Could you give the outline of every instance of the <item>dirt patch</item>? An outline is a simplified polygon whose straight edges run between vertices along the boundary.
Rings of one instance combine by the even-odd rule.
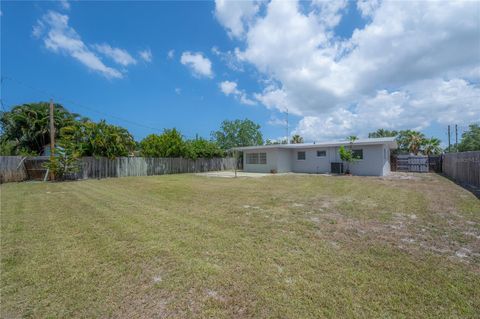
[[[212,171],[214,172],[209,172],[197,173],[194,175],[205,177],[229,178],[235,178],[235,172],[233,171]],[[240,177],[259,178],[267,176],[273,176],[273,174],[262,173],[242,172],[237,172],[237,178]]]
[[[453,238],[439,227],[418,220],[416,214],[395,214],[392,220],[388,222],[382,222],[374,220],[361,220],[346,216],[341,213],[336,213],[332,212],[308,216],[308,220],[317,226],[315,235],[330,243],[334,242],[339,243],[352,244],[360,242],[369,243],[378,242],[387,243],[402,250],[408,251],[409,253],[422,255],[425,251],[462,260],[464,262],[475,264],[475,262],[480,256],[480,238],[474,231],[463,233],[466,236],[475,237],[473,241],[464,242],[462,238]],[[455,229],[464,229],[462,224],[457,224],[456,221],[450,221],[449,227]]]

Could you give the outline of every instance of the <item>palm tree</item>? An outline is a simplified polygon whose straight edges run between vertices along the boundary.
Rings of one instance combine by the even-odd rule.
[[[294,135],[293,135],[291,140],[291,144],[300,144],[304,142],[303,136],[302,138],[300,135],[296,134]]]
[[[352,136],[348,136],[347,139],[352,145],[357,139],[358,141],[358,137],[354,135],[350,135]]]
[[[425,138],[424,134],[419,132],[413,131],[409,131],[407,137],[408,144],[408,148],[409,152],[415,154],[413,155],[417,155],[420,150],[421,146],[425,143]]]
[[[423,151],[425,155],[437,155],[441,153],[442,151],[441,147],[440,146],[441,141],[437,138],[432,137],[432,138],[424,140],[424,147]]]
[[[2,131],[2,137],[6,140],[11,141],[15,146],[16,152],[23,150],[34,153],[40,153],[45,145],[50,144],[49,123],[49,102],[41,102],[39,103],[33,103],[14,106],[11,110],[0,114],[0,124]],[[71,125],[78,119],[78,114],[71,113],[59,104],[54,104],[54,120],[56,131],[56,136],[58,139],[60,128]]]
[[[378,129],[377,131],[369,133],[368,137],[371,138],[391,137],[394,137],[398,135],[398,132],[394,130],[392,131],[384,129]]]

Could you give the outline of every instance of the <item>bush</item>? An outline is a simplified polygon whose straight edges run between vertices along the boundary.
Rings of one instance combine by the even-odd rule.
[[[102,156],[112,159],[116,157],[128,156],[134,153],[135,147],[135,142],[131,134],[124,128],[117,126],[108,124],[103,120],[98,123],[90,122],[90,121],[78,123],[61,129],[60,135],[63,140],[67,140],[75,147],[75,151],[81,156]]]
[[[205,158],[224,157],[224,151],[214,142],[202,138],[198,138],[194,140],[190,140],[186,142],[186,150],[185,157],[192,159],[201,158]]]
[[[163,133],[160,135],[153,134],[149,135],[140,142],[141,155],[147,157],[185,157],[186,150],[186,146],[184,141],[180,132],[174,128],[175,129],[165,129]]]
[[[55,180],[63,180],[70,179],[72,174],[78,172],[79,168],[78,157],[79,159],[79,153],[75,149],[75,145],[69,141],[64,141],[59,142],[55,150],[55,156],[48,161],[45,165],[48,170],[54,174]]]

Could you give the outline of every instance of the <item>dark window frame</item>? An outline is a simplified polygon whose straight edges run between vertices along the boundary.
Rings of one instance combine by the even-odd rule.
[[[353,149],[352,152],[353,158],[357,160],[363,160],[364,158],[363,149]],[[359,156],[355,154],[358,153],[359,153]]]
[[[316,152],[316,156],[322,158],[327,156],[327,151],[325,150],[317,150]],[[321,152],[325,155],[319,155],[319,154]]]

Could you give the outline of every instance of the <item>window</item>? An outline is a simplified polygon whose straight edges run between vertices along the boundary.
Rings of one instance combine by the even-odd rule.
[[[306,158],[306,154],[303,150],[302,152],[297,152],[297,160],[305,160]]]
[[[258,164],[258,153],[247,153],[246,158],[247,165],[248,164]]]
[[[266,164],[267,162],[266,153],[259,153],[259,164]]]
[[[326,151],[324,150],[318,150],[317,153],[317,157],[326,157]]]
[[[358,149],[360,150],[354,150],[353,149],[352,154],[355,159],[362,160],[363,158],[363,149]]]
[[[267,158],[266,153],[247,153],[246,156],[246,163],[249,164],[266,164],[267,162]]]

